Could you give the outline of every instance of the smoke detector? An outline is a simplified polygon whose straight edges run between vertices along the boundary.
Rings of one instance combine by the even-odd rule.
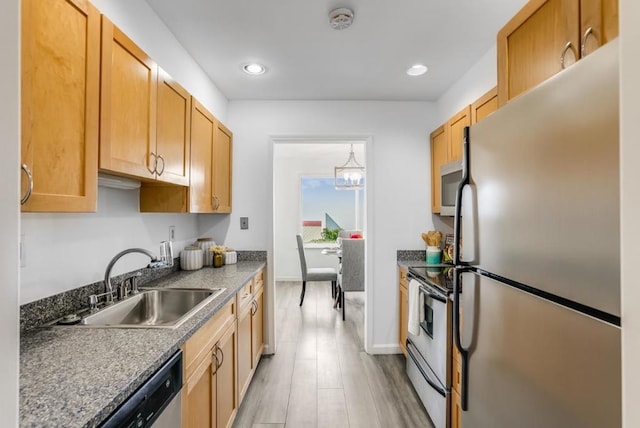
[[[348,28],[352,24],[354,16],[353,10],[346,8],[338,8],[329,12],[329,22],[332,28],[338,30],[342,30]]]

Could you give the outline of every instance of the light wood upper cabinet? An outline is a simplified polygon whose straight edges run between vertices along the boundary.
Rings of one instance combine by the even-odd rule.
[[[497,110],[498,106],[497,97],[497,87],[495,87],[489,91],[482,96],[471,105],[471,124],[479,123],[478,122],[490,114]]]
[[[200,213],[207,213],[214,212],[214,204],[212,180],[213,146],[214,135],[216,131],[215,118],[197,100],[193,99],[192,103],[191,126],[191,179],[189,193],[189,212]]]
[[[448,163],[462,158],[463,152],[463,142],[464,128],[470,125],[471,121],[471,107],[467,106],[460,111],[447,122],[447,135],[449,142],[449,152]]]
[[[22,0],[21,43],[21,65],[22,69],[21,90],[21,154],[23,163],[33,176],[33,191],[29,199],[22,206],[22,211],[43,212],[90,212],[96,210],[97,183],[97,159],[99,126],[100,24],[100,13],[86,0]],[[29,186],[27,174],[23,171],[22,182],[22,196],[26,196]]]
[[[158,80],[157,111],[157,137],[155,155],[158,160],[156,175],[157,180],[184,186],[189,186],[190,157],[191,107],[191,95],[163,70],[159,67]]]
[[[156,146],[157,78],[157,64],[108,19],[102,15],[102,41],[100,154],[99,163],[100,169],[119,174],[123,174],[141,178],[154,179],[157,159],[154,151]]]
[[[233,137],[231,131],[218,121],[216,120],[213,155],[213,187],[214,211],[218,213],[230,213],[231,209],[232,187],[231,183],[232,173],[232,141]]]
[[[618,0],[580,0],[580,34],[582,35],[581,46],[581,56],[583,57],[591,53],[596,49],[617,37],[619,32],[618,25]]]
[[[440,190],[441,184],[440,167],[447,163],[449,149],[446,134],[446,127],[443,125],[431,133],[430,137],[431,145],[431,152],[432,190],[431,188],[432,201],[431,205],[433,213],[439,213],[441,209],[441,199]]]
[[[618,9],[617,0],[531,0],[499,31],[497,40],[498,60],[498,104],[503,105],[510,100],[532,88],[617,36],[618,32]]]

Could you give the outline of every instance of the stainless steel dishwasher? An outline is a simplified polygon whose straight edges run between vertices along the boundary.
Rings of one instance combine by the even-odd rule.
[[[113,412],[100,427],[106,428],[143,428],[147,427],[160,428],[175,428],[181,426],[181,399],[182,377],[182,351],[179,350],[118,408]]]

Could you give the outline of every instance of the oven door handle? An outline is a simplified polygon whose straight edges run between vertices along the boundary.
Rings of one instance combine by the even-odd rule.
[[[407,353],[413,361],[420,372],[429,385],[445,398],[447,394],[447,390],[437,383],[431,380],[429,376],[423,368],[417,357],[412,350],[412,348],[416,348],[416,352],[418,352],[417,349],[411,340],[412,339],[407,338],[406,343]],[[426,361],[424,362],[431,371],[431,369]]]
[[[447,301],[446,297],[443,296],[439,294],[437,294],[427,288],[423,286],[419,286],[421,287],[419,288],[420,292],[429,297],[435,300],[439,301],[443,303],[446,303]]]

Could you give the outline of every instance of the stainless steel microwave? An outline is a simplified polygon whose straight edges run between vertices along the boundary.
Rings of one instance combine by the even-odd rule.
[[[463,161],[460,159],[441,166],[440,170],[441,183],[440,194],[441,207],[440,216],[453,216],[455,212],[456,193],[459,182],[462,180],[463,172]]]

